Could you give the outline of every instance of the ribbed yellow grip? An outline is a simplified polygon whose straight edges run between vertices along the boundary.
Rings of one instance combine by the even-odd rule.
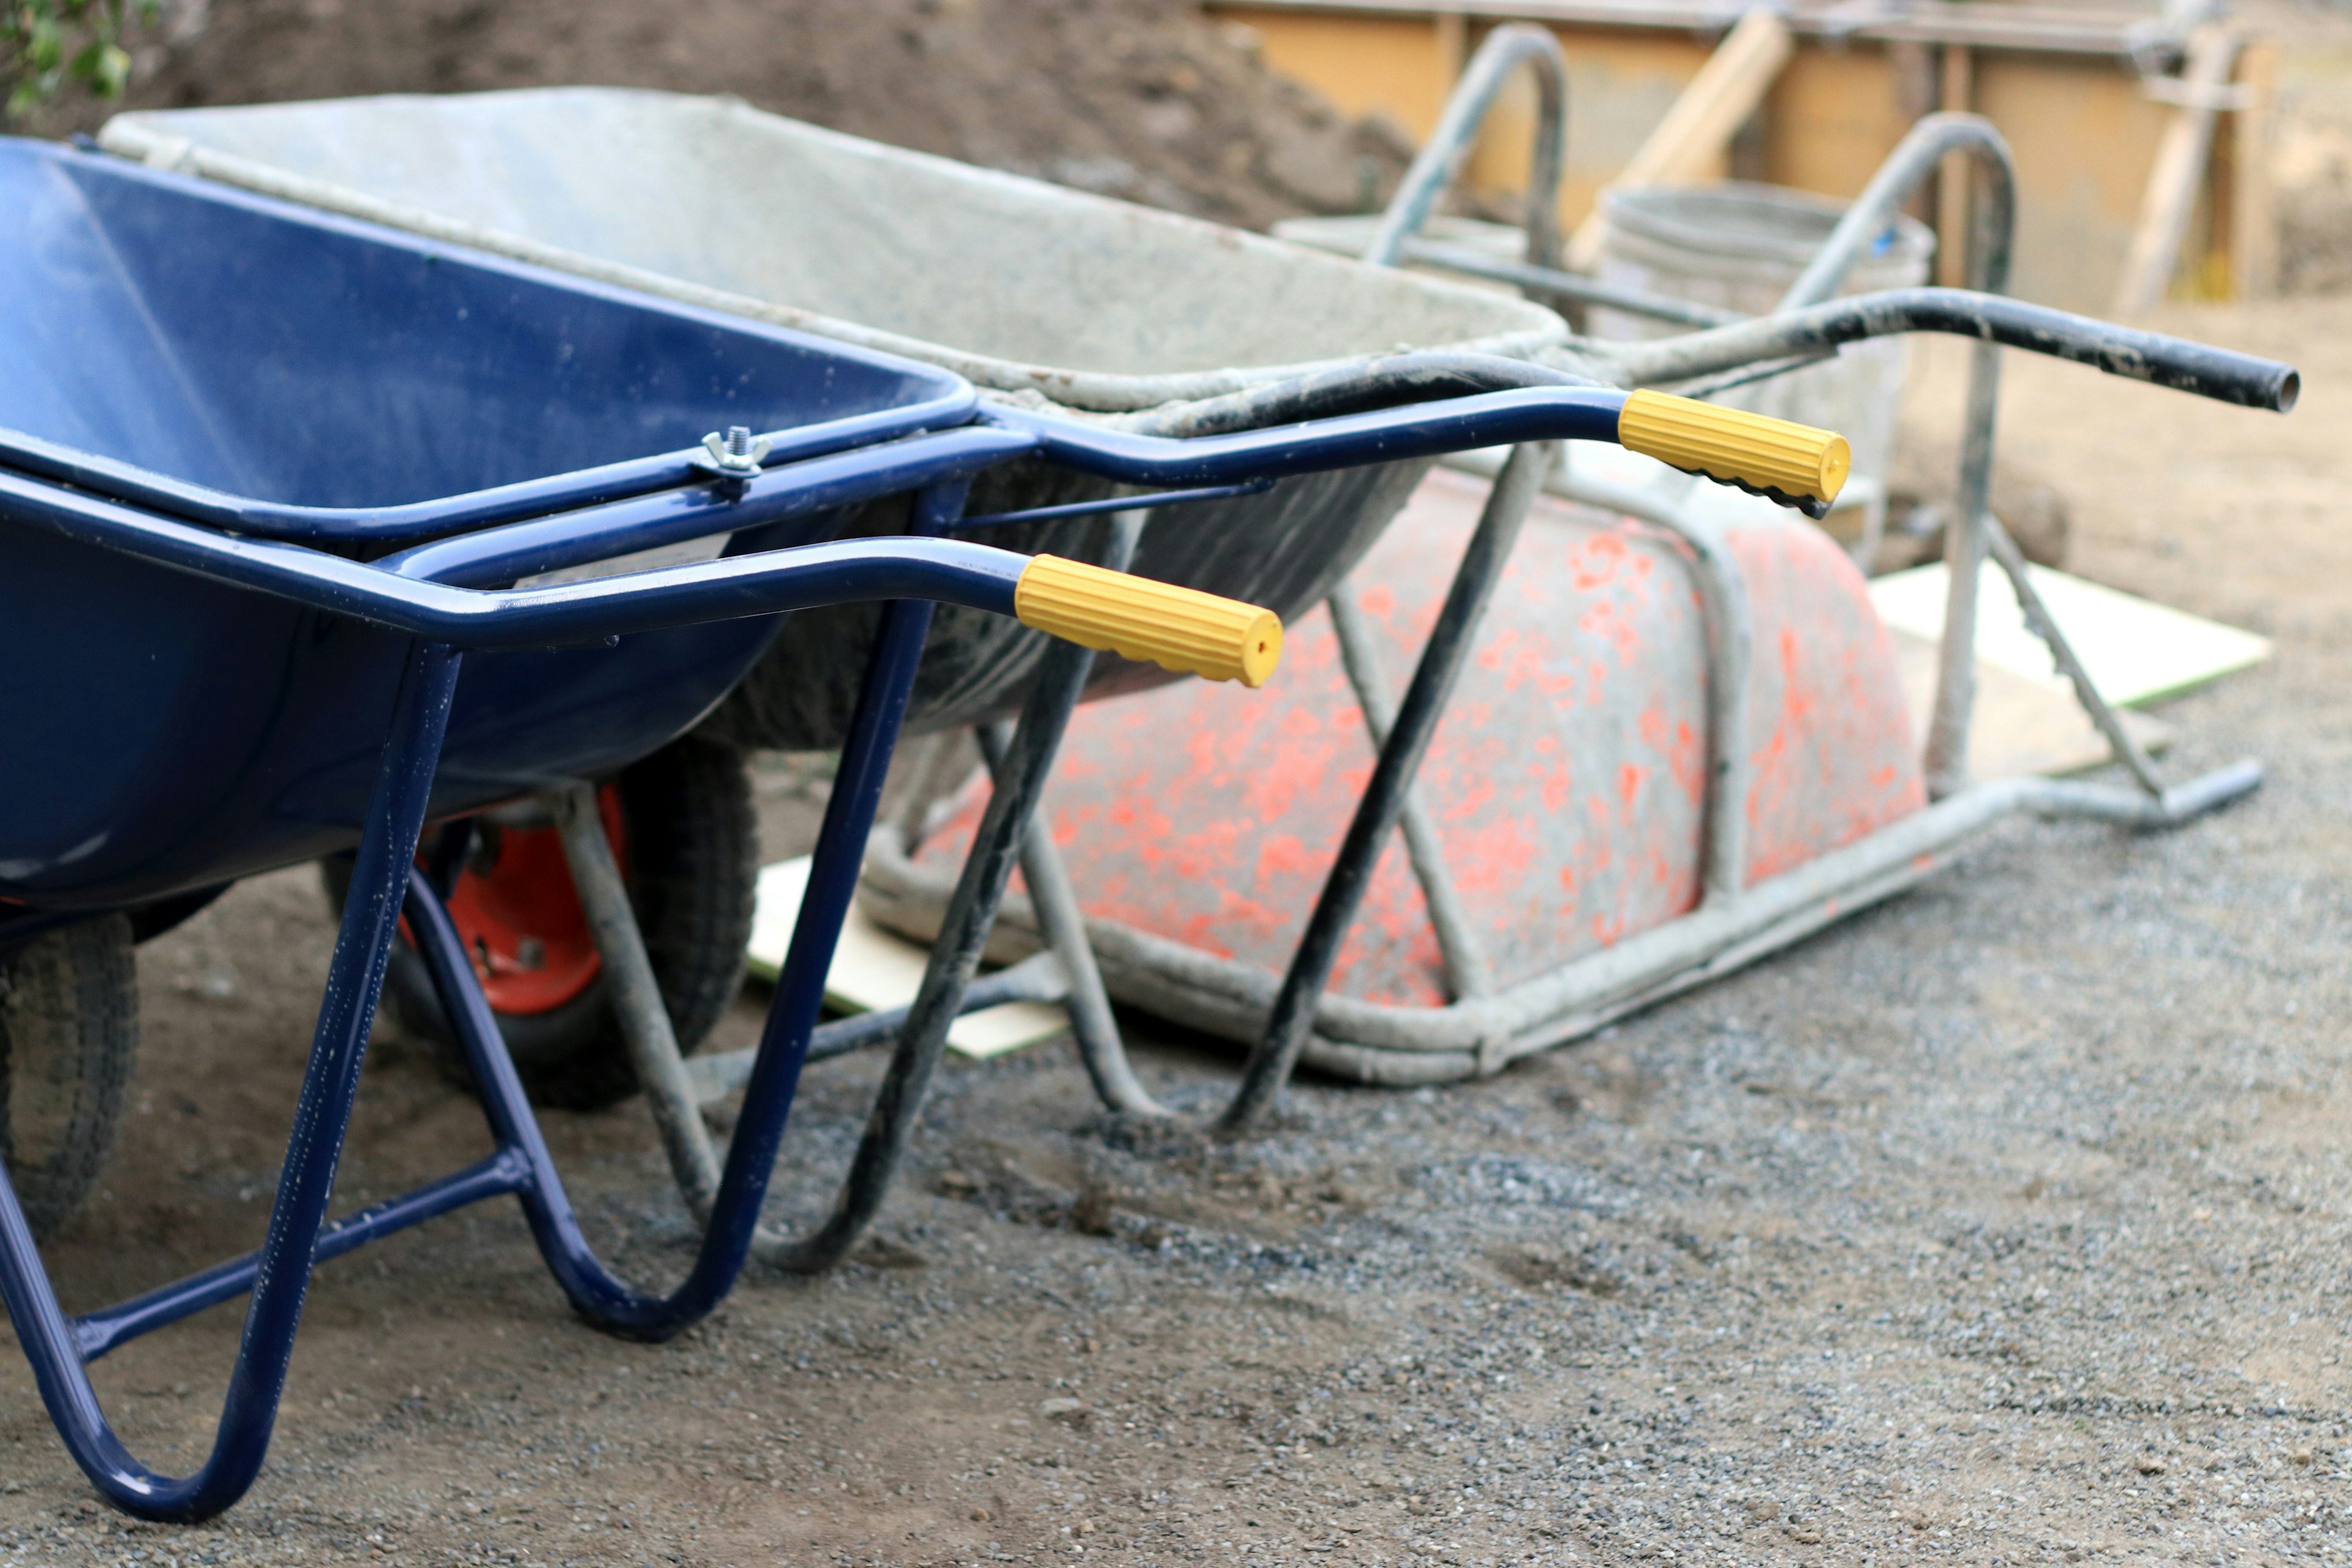
[[[1260,688],[1279,663],[1283,634],[1280,620],[1272,611],[1208,594],[1049,555],[1034,556],[1015,589],[1015,614],[1023,624],[1086,647],[1217,680],[1238,679],[1250,688]]]
[[[1657,458],[1672,467],[1800,500],[1834,500],[1847,478],[1852,458],[1846,438],[1835,433],[1748,412],[1643,389],[1631,393],[1620,415],[1618,435],[1623,447]]]

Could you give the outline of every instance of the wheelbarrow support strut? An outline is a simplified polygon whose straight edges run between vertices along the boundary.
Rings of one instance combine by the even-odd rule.
[[[264,1245],[230,1290],[250,1287],[251,1301],[212,1452],[200,1470],[186,1478],[159,1476],[131,1455],[108,1422],[89,1378],[79,1325],[62,1311],[4,1167],[0,1169],[0,1289],[51,1415],[71,1454],[98,1488],[121,1508],[151,1518],[193,1521],[218,1513],[241,1497],[258,1472],[268,1449],[379,996],[456,686],[460,656],[445,644],[412,644],[336,944]],[[140,1326],[152,1327],[219,1299],[219,1280],[198,1277],[212,1286],[165,1316],[151,1302]]]
[[[666,1298],[637,1293],[606,1269],[589,1248],[456,929],[427,870],[414,864],[461,659],[447,644],[412,644],[355,867],[265,1241],[260,1250],[112,1308],[75,1319],[62,1310],[7,1174],[0,1166],[0,1291],[50,1414],[75,1460],[110,1502],[142,1518],[177,1521],[202,1521],[233,1505],[252,1484],[268,1453],[312,1268],[361,1244],[463,1205],[509,1192],[519,1196],[544,1260],[576,1309],[602,1329],[646,1340],[666,1339],[706,1315],[730,1290],[748,1256],[821,1000],[825,971],[848,905],[933,609],[928,599],[888,603],[845,750],[806,893],[700,1250],[686,1280]],[[391,949],[404,914],[476,1076],[498,1152],[453,1175],[326,1227],[324,1223]],[[249,1290],[251,1301],[213,1448],[202,1468],[184,1479],[160,1475],[132,1457],[104,1416],[87,1363],[124,1341]]]

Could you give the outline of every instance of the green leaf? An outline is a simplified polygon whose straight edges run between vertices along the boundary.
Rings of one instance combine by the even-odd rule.
[[[35,73],[47,73],[56,69],[63,58],[63,39],[61,32],[54,19],[37,16],[31,30],[25,58]]]
[[[5,91],[5,115],[11,120],[37,113],[69,82],[79,83],[100,99],[119,99],[127,85],[132,61],[121,40],[132,24],[153,24],[161,16],[161,0],[0,0],[0,89]]]

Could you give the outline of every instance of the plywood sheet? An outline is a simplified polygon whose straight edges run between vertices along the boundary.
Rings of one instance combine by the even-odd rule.
[[[2272,646],[2266,638],[2044,567],[2032,566],[2031,580],[2104,698],[2118,706],[2136,705],[2179,694],[2268,658]],[[1980,661],[2060,691],[2066,689],[2045,645],[2026,628],[2009,580],[1997,565],[1987,563],[1979,581],[1976,647]],[[1932,642],[1941,640],[1948,581],[1944,565],[1938,563],[1874,579],[1869,592],[1888,628]]]
[[[877,926],[853,903],[826,979],[825,1002],[838,1011],[856,1013],[902,1007],[915,1000],[928,960],[928,951]],[[763,868],[758,879],[749,967],[753,973],[772,982],[780,973],[809,876],[810,858],[803,857]],[[1012,1003],[963,1015],[950,1026],[948,1047],[970,1058],[989,1058],[1055,1037],[1068,1028],[1067,1014],[1059,1006],[1028,1003]]]
[[[1786,66],[1766,106],[1765,179],[1770,183],[1846,199],[1859,194],[1910,126],[1902,110],[1898,77],[1884,48],[1859,48],[1832,52],[1810,45],[1800,47]]]
[[[2111,748],[2070,692],[1990,663],[1979,661],[1967,762],[1969,776],[1979,781],[2025,775],[2058,776],[2100,766],[2111,760]],[[1891,633],[1916,742],[1924,748],[1937,676],[1938,643],[1895,629]],[[2149,715],[2125,710],[2120,715],[2127,733],[2151,755],[2167,749],[2172,739],[2172,728]]]

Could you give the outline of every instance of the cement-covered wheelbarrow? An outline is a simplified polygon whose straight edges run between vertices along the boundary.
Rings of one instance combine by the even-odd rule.
[[[473,1201],[516,1194],[555,1279],[583,1315],[614,1332],[658,1340],[697,1321],[725,1296],[746,1258],[934,604],[957,605],[1181,672],[1261,683],[1280,655],[1280,622],[1263,608],[1060,559],[945,539],[975,478],[1008,462],[1040,459],[1125,485],[1215,488],[1511,442],[1623,441],[1766,489],[1831,494],[1844,465],[1839,438],[1657,395],[1540,385],[1179,442],[1011,410],[982,415],[953,374],[639,297],[62,148],[0,142],[0,195],[21,221],[0,243],[0,318],[20,355],[0,397],[0,883],[10,1126],[46,1133],[63,1108],[59,1154],[14,1136],[0,1182],[0,1293],[64,1441],[110,1501],[148,1518],[200,1519],[235,1502],[263,1462],[312,1266]],[[447,892],[488,811],[556,788],[573,797],[684,731],[764,655],[785,612],[886,600],[797,924],[730,1147],[709,1186],[706,1237],[684,1284],[656,1299],[614,1279],[585,1246],[448,906]],[[34,1226],[61,1220],[96,1170],[135,1041],[129,943],[238,877],[346,849],[352,854],[339,938],[262,1248],[114,1307],[68,1317],[40,1262]],[[404,923],[481,1090],[495,1152],[462,1171],[331,1224],[326,1214],[381,983]],[[86,1366],[121,1342],[247,1293],[247,1327],[211,1456],[193,1477],[160,1476],[128,1453],[103,1415]],[[908,491],[913,536],[803,542],[845,507]],[[679,450],[681,434],[732,420],[766,434]],[[649,567],[648,553],[717,538],[717,559]]]

